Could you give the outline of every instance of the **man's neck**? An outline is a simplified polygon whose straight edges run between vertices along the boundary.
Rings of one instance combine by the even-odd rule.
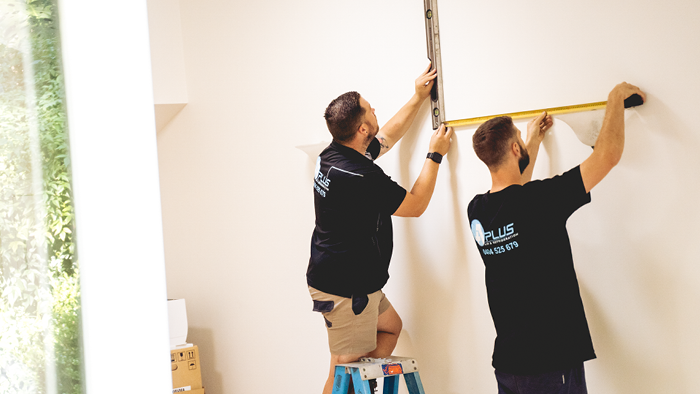
[[[512,165],[504,165],[496,171],[491,171],[492,183],[492,187],[490,190],[491,193],[495,193],[504,189],[512,185],[522,185],[522,176],[516,164],[514,168]]]
[[[368,148],[371,141],[371,140],[366,143],[365,142],[357,138],[353,140],[346,142],[337,142],[342,145],[355,150],[361,154],[364,156]]]

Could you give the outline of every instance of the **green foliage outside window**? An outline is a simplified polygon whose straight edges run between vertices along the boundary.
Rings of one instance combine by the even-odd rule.
[[[82,394],[82,368],[80,342],[80,302],[79,273],[74,244],[74,215],[72,198],[64,90],[57,22],[57,7],[54,0],[0,0],[0,304],[0,393],[45,393]]]

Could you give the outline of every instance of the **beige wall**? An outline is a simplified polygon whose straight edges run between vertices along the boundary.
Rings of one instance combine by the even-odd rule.
[[[380,123],[386,122],[412,94],[414,78],[427,66],[422,3],[401,1],[311,2],[180,0],[188,105],[158,135],[168,296],[187,300],[191,342],[200,345],[204,382],[209,393],[318,393],[327,373],[326,333],[321,317],[312,312],[304,278],[313,223],[312,172],[314,159],[294,146],[330,140],[321,115],[329,101],[347,90],[358,90],[376,109]],[[593,194],[593,203],[581,209],[569,222],[582,291],[599,359],[587,364],[591,393],[690,393],[700,345],[694,333],[699,325],[696,208],[699,131],[692,117],[698,83],[692,67],[687,65],[644,75],[635,83],[653,86],[648,103],[638,112],[622,163]],[[451,152],[441,170],[433,202],[422,218],[395,220],[395,251],[387,293],[404,320],[404,332],[396,353],[417,357],[422,366],[421,376],[427,392],[462,393],[496,392],[490,361],[494,332],[486,301],[482,267],[466,220],[466,205],[473,195],[489,189],[488,173],[470,149],[471,129],[458,130]],[[431,129],[426,105],[402,143],[377,163],[400,184],[410,189],[423,161]],[[587,154],[587,149],[568,138],[570,130],[562,122],[547,142],[536,172],[542,177],[559,171]],[[697,66],[698,57],[691,54],[685,59]]]

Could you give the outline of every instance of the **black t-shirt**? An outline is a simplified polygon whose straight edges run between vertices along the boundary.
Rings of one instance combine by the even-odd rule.
[[[311,243],[311,256],[307,271],[307,284],[324,292],[345,297],[365,295],[381,289],[389,278],[388,269],[393,247],[393,240],[391,216],[401,204],[407,191],[389,178],[373,161],[380,154],[379,140],[373,139],[365,155],[334,141],[320,155],[317,161],[314,182],[314,191],[316,220]]]
[[[536,374],[575,366],[595,356],[576,277],[566,223],[570,215],[580,207],[590,202],[590,194],[585,191],[579,166],[551,179],[533,181],[522,185],[512,185],[499,192],[478,195],[469,203],[468,214],[473,235],[485,265],[487,291],[490,309],[497,333],[493,356],[493,366],[500,371],[516,374]]]

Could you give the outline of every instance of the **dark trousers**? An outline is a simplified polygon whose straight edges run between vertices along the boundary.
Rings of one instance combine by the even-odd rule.
[[[533,375],[515,375],[506,373],[496,370],[495,373],[498,384],[498,394],[587,394],[584,369],[582,363],[579,367]]]

